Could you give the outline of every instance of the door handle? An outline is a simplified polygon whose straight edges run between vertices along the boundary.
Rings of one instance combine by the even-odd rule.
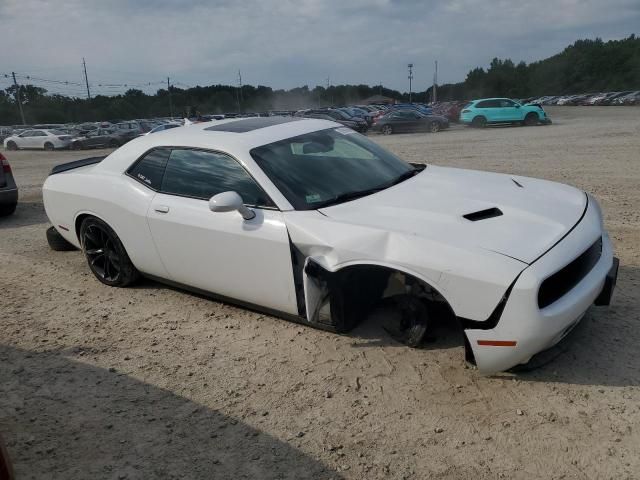
[[[154,206],[154,210],[159,213],[168,213],[169,211],[170,210],[168,206],[163,205],[159,205],[155,207]]]

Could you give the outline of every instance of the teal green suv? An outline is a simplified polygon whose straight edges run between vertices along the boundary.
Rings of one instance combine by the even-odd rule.
[[[523,105],[513,100],[505,98],[489,98],[483,99],[473,100],[462,109],[460,115],[460,122],[474,127],[481,128],[489,124],[502,124],[506,123],[519,124],[530,126],[541,124],[550,124],[551,122],[542,106],[530,104]]]

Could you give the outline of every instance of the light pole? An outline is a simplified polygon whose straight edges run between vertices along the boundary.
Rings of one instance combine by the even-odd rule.
[[[409,63],[408,65],[409,73],[408,77],[409,81],[409,102],[412,103],[412,83],[413,75],[412,71],[413,67],[413,63]]]

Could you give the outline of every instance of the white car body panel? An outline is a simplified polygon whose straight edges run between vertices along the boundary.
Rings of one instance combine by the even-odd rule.
[[[302,292],[297,292],[292,249],[301,253],[305,267],[312,261],[331,274],[356,265],[375,265],[405,273],[429,285],[445,299],[456,317],[467,323],[465,332],[479,369],[484,373],[494,373],[526,361],[534,354],[558,341],[582,316],[600,292],[613,261],[612,246],[602,224],[602,216],[596,201],[572,187],[542,180],[431,166],[404,182],[371,195],[318,210],[296,211],[249,154],[252,148],[313,131],[342,127],[332,121],[300,119],[243,133],[202,130],[241,119],[230,119],[179,127],[132,140],[99,163],[50,175],[43,187],[44,206],[51,222],[66,239],[80,248],[76,229],[79,216],[91,214],[108,223],[120,238],[136,268],[146,274],[287,315],[301,317],[312,323],[323,299],[322,285],[301,269]],[[256,217],[246,221],[236,212],[211,212],[206,200],[156,193],[124,173],[141,156],[154,147],[184,147],[226,152],[244,167],[276,204],[276,209],[254,209]],[[541,282],[584,252],[601,235],[603,250],[596,266],[570,291],[547,308],[538,308],[537,292]],[[499,208],[503,215],[474,222],[462,215],[490,208]],[[489,340],[516,341],[515,346],[485,346],[478,343]],[[501,304],[504,308],[494,328],[486,326]]]
[[[236,212],[212,213],[207,201],[158,193],[152,200],[148,215],[150,228],[158,251],[171,280],[183,284],[249,303],[262,306],[294,315],[298,313],[293,282],[290,245],[282,212],[265,209],[255,209],[256,216],[250,220],[245,220]]]
[[[596,205],[595,200],[591,199],[590,205],[582,221],[556,246],[523,272],[515,284],[497,326],[489,330],[465,330],[480,372],[491,373],[507,369],[517,363],[526,363],[534,354],[552,346],[564,337],[580,320],[602,290],[605,278],[613,262],[613,251],[609,237],[602,229],[602,217]],[[597,240],[601,235],[603,241],[602,254],[597,264],[572,290],[548,307],[540,309],[537,303],[537,294],[540,283],[546,278],[557,271],[559,266],[566,265]],[[479,346],[478,340],[514,340],[518,343],[513,347]]]

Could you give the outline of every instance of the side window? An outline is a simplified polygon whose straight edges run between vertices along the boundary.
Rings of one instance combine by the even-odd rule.
[[[128,175],[152,189],[156,190],[160,189],[166,165],[171,151],[168,149],[155,149],[148,153],[131,167],[127,172]]]
[[[45,132],[41,131],[34,131],[32,136],[47,136],[47,134]]]
[[[272,202],[264,192],[237,161],[227,155],[220,153],[181,149],[173,149],[169,158],[161,188],[162,193],[172,194],[208,200],[214,195],[228,191],[235,191],[242,197],[245,204],[255,206],[274,206]]]
[[[515,105],[515,103],[513,101],[509,100],[500,100],[500,106],[503,107],[514,107]]]
[[[483,102],[479,102],[474,106],[477,108],[488,108],[488,101],[481,101]]]

